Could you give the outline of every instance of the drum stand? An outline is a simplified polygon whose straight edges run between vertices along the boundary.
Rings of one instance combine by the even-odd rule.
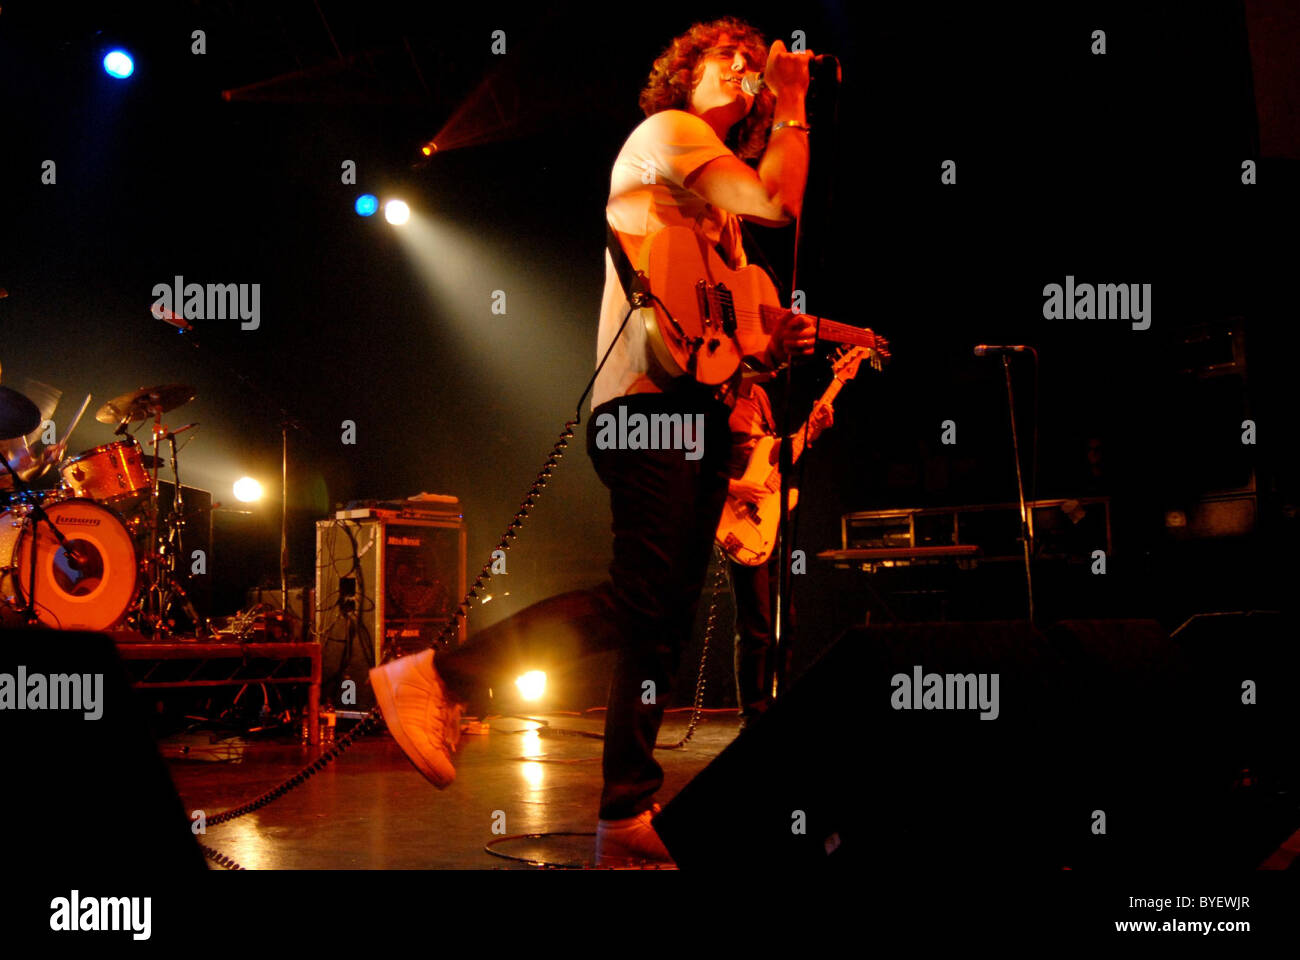
[[[196,634],[203,634],[211,626],[201,618],[175,575],[176,559],[182,551],[182,535],[184,526],[183,501],[178,468],[176,434],[162,427],[162,407],[153,407],[154,423],[152,434],[153,468],[149,513],[150,544],[140,562],[145,585],[140,602],[139,625],[147,628],[151,636],[165,638],[172,635],[173,622],[166,617],[172,605],[178,606],[194,624]],[[171,512],[168,518],[165,543],[160,532],[160,518],[158,476],[159,470],[158,445],[163,438],[170,443],[170,462],[174,487]]]
[[[76,567],[84,560],[70,544],[66,537],[51,520],[39,501],[34,500],[28,504],[28,516],[31,522],[32,542],[29,574],[30,580],[26,606],[21,612],[28,626],[38,626],[40,621],[36,611],[37,557],[39,549],[39,523],[43,521],[47,524],[67,557],[70,565]],[[0,456],[0,460],[13,478],[15,493],[31,491],[30,485],[23,481],[4,456]],[[21,590],[21,571],[15,570],[18,586]]]

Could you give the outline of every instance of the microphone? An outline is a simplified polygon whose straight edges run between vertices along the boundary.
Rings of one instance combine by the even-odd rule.
[[[974,347],[974,355],[978,357],[1004,355],[1004,354],[1025,352],[1031,349],[1025,345],[993,345],[981,344]]]
[[[742,78],[741,83],[742,90],[750,96],[757,96],[766,84],[763,74],[759,72],[746,72]],[[810,71],[812,65],[821,65],[833,61],[835,65],[835,82],[840,83],[842,76],[839,60],[831,54],[823,54],[813,57],[810,66]]]

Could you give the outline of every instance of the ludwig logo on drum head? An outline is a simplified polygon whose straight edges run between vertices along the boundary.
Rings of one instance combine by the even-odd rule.
[[[58,516],[55,521],[57,525],[99,526],[102,521],[98,518],[87,518],[67,516]]]

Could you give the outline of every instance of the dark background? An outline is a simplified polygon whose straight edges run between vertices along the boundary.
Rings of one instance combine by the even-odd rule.
[[[1113,495],[1119,613],[1173,617],[1234,604],[1285,606],[1294,535],[1296,428],[1289,412],[1295,350],[1295,75],[1275,41],[1296,32],[1277,4],[1071,4],[1025,14],[927,5],[784,4],[609,6],[431,4],[199,2],[5,5],[0,13],[4,169],[0,187],[0,361],[7,386],[31,376],[65,391],[56,418],[61,434],[86,391],[95,405],[144,384],[193,383],[199,397],[166,420],[203,423],[184,455],[182,479],[234,508],[229,485],[245,473],[263,480],[268,496],[247,515],[218,512],[210,572],[229,598],[277,574],[280,408],[306,426],[290,437],[291,571],[311,582],[314,523],[346,500],[437,492],[460,496],[469,528],[469,570],[482,566],[590,377],[603,272],[601,219],[613,156],[641,116],[635,100],[656,54],[693,21],[734,13],[788,43],[793,29],[843,63],[841,92],[819,91],[799,272],[809,312],[872,327],[892,339],[895,360],[880,376],[865,370],[836,403],[836,425],[808,459],[796,543],[810,558],[795,601],[803,610],[799,665],[862,614],[862,580],[812,558],[839,543],[839,516],[852,509],[1014,501],[1015,487],[1001,363],[971,356],[975,342],[1034,344],[1041,354],[1038,496]],[[472,630],[548,595],[601,580],[611,553],[607,494],[590,468],[581,431],[514,548],[494,602],[471,617]],[[261,283],[261,329],[243,332],[236,321],[196,321],[199,351],[150,314],[153,286],[179,276],[196,283]],[[1261,494],[1260,531],[1243,542],[1179,548],[1163,542],[1163,512],[1213,489],[1239,488],[1254,471]],[[1250,374],[1227,398],[1192,397],[1176,370],[1176,343],[1189,325],[1233,317],[1245,320]],[[1042,288],[1070,274],[1083,283],[1152,283],[1153,326],[1140,333],[1123,321],[1044,321]],[[406,198],[426,228],[418,255],[382,217],[358,218],[352,204],[361,192]],[[1033,432],[1033,367],[1015,360],[1022,443]],[[794,232],[755,230],[785,282]],[[119,43],[135,55],[135,76],[119,83],[101,70],[103,52]],[[84,420],[72,450],[110,441],[111,428]],[[825,382],[821,363],[800,374],[803,403]],[[418,146],[445,129],[447,148],[418,166]],[[1243,410],[1259,424],[1256,448],[1239,444]],[[1240,184],[1240,163],[1259,159],[1259,186]],[[957,161],[957,186],[939,184],[942,161]],[[1107,55],[1090,54],[1092,29],[1106,30]],[[57,161],[57,185],[40,184],[43,160]],[[946,419],[957,421],[957,446],[938,442]],[[1086,460],[1091,437],[1101,441],[1100,474]],[[342,420],[357,423],[356,446],[340,443]],[[342,161],[357,162],[356,186],[340,183]],[[508,314],[491,313],[492,290],[506,291]],[[206,30],[206,55],[191,54],[192,30]],[[496,29],[506,31],[507,54],[490,53]]]

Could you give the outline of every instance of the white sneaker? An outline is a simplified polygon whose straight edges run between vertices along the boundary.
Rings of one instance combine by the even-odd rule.
[[[449,755],[456,750],[460,738],[462,705],[452,701],[434,667],[434,651],[428,650],[386,663],[370,671],[370,678],[377,702],[391,734],[417,769],[440,790],[455,780],[456,772]]]
[[[652,808],[632,818],[613,820],[599,820],[596,835],[596,866],[607,868],[630,867],[666,867],[675,868],[675,863],[651,824],[651,820],[661,807],[656,803]]]

